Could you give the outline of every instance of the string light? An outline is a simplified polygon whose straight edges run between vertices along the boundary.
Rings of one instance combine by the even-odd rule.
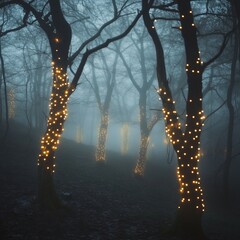
[[[9,119],[13,119],[15,116],[15,97],[14,90],[11,88],[8,92],[8,100],[9,110],[8,115],[9,113]]]
[[[55,151],[57,150],[60,140],[61,135],[64,130],[63,126],[68,114],[67,111],[67,103],[69,98],[69,94],[68,89],[69,85],[66,70],[61,67],[60,61],[56,62],[52,61],[52,68],[53,82],[52,91],[50,99],[49,109],[50,109],[49,115],[47,123],[47,130],[44,136],[41,141],[40,153],[38,159],[37,165],[43,167],[44,169],[53,173],[55,172]],[[56,52],[58,52],[58,43],[60,42],[59,38],[55,38],[56,48]],[[57,58],[59,60],[61,59],[59,55]]]
[[[121,128],[121,140],[122,138],[121,145],[121,153],[122,155],[126,155],[128,152],[128,139],[129,129],[129,125],[125,123]]]
[[[201,127],[203,126],[202,121],[205,118],[202,110],[197,113],[197,115],[190,115],[193,113],[186,114],[186,118],[185,131],[181,128],[181,124],[177,115],[174,104],[175,102],[172,98],[169,91],[163,87],[157,90],[157,92],[162,100],[163,106],[162,111],[164,115],[166,136],[168,136],[169,142],[171,142],[177,154],[179,166],[177,168],[177,175],[180,187],[180,191],[181,199],[180,204],[177,208],[186,207],[191,207],[194,205],[197,210],[204,211],[204,203],[202,191],[200,183],[199,173],[198,168],[198,164],[201,153],[200,152],[200,143],[198,139],[200,138]],[[189,99],[188,103],[193,105],[197,105],[202,102],[202,98],[199,98],[196,103],[194,99]],[[190,125],[195,127],[193,129],[188,126]]]
[[[188,99],[187,105],[193,110],[186,115],[185,132],[181,131],[181,140],[175,148],[178,156],[178,160],[179,166],[177,169],[177,174],[180,186],[181,201],[178,208],[185,207],[189,209],[193,207],[198,211],[204,211],[204,201],[199,176],[198,165],[201,153],[200,152],[200,137],[201,129],[203,125],[202,121],[203,121],[205,117],[202,110],[197,113],[194,112],[195,106],[202,106],[202,98],[197,99]],[[189,78],[190,76],[202,74],[202,65],[203,63],[200,58],[200,51],[199,51],[195,61],[189,62],[186,63],[186,72]],[[192,22],[187,19],[181,15],[182,21],[182,25],[180,29],[182,31],[184,30],[182,26],[188,25],[188,29],[192,28],[190,27],[196,28],[192,18]],[[172,131],[171,127],[168,131],[168,135],[170,139],[174,139],[173,129]],[[169,117],[170,116],[168,113],[167,118],[165,114],[165,121],[170,122]],[[188,14],[192,14],[192,10],[190,10]],[[176,120],[176,118],[172,113],[172,115]]]
[[[147,151],[150,139],[149,134],[151,130],[156,123],[159,119],[159,115],[156,111],[152,116],[150,121],[147,122],[146,130],[140,129],[141,133],[140,146],[139,155],[137,163],[134,169],[134,174],[139,176],[143,176],[145,171],[145,167],[147,158]],[[140,127],[142,125],[141,123],[144,121],[146,121],[146,112],[144,107],[142,105],[140,108]]]
[[[147,136],[141,136],[140,147],[139,156],[136,166],[134,170],[134,174],[139,176],[143,176],[145,171],[145,167],[146,159],[147,150],[150,138]]]
[[[109,120],[108,114],[107,112],[103,112],[101,118],[101,122],[99,131],[98,142],[96,152],[95,158],[96,156],[96,161],[105,161],[106,157],[105,148],[106,139],[107,135],[107,132]]]
[[[78,143],[82,143],[83,141],[83,134],[81,129],[78,125],[76,133],[76,142]]]

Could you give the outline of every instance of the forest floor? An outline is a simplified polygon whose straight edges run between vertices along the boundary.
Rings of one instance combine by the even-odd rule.
[[[142,180],[134,178],[132,172],[136,159],[132,157],[125,157],[113,152],[107,152],[107,163],[101,166],[94,161],[94,148],[63,139],[57,155],[57,169],[55,179],[55,184],[58,194],[66,205],[67,209],[57,211],[53,213],[38,210],[36,199],[36,158],[38,151],[38,140],[22,130],[16,135],[10,135],[5,144],[1,144],[0,153],[0,240],[76,240],[80,239],[89,240],[176,240],[180,239],[166,233],[172,226],[178,201],[178,193],[174,166],[162,165],[157,161],[152,160],[148,162],[145,176]],[[239,207],[226,216],[218,205],[209,200],[209,209],[204,216],[203,221],[204,231],[210,240],[240,240],[240,211]]]

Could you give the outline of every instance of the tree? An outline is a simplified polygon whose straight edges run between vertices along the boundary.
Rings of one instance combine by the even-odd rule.
[[[61,136],[64,129],[64,125],[67,115],[67,106],[69,98],[75,90],[77,86],[87,60],[90,55],[106,47],[112,42],[119,40],[129,33],[142,14],[139,12],[130,25],[121,33],[112,38],[108,39],[94,47],[86,50],[86,46],[97,38],[105,28],[120,18],[122,13],[128,6],[127,1],[118,9],[115,0],[111,1],[114,11],[113,17],[102,26],[98,30],[95,34],[84,42],[82,44],[73,55],[69,57],[69,52],[72,36],[72,30],[70,25],[65,18],[61,7],[60,0],[53,0],[47,1],[40,11],[35,7],[33,2],[27,2],[23,0],[9,0],[0,4],[0,8],[8,7],[10,5],[17,5],[23,8],[25,13],[23,17],[23,26],[27,25],[28,18],[34,16],[39,25],[46,35],[50,45],[52,61],[52,67],[53,81],[50,102],[50,109],[48,118],[46,131],[41,141],[41,149],[38,158],[38,198],[40,206],[52,209],[61,206],[60,201],[55,191],[53,177],[55,170],[55,153],[58,147]],[[83,54],[80,62],[75,72],[72,80],[70,83],[67,74],[68,65],[72,66],[73,62],[81,52]],[[47,13],[45,14],[48,5],[49,7]]]
[[[229,115],[228,124],[228,128],[226,148],[226,155],[225,160],[223,166],[223,180],[224,198],[224,202],[225,208],[227,208],[229,203],[228,201],[229,195],[229,183],[230,169],[232,161],[233,155],[233,139],[234,131],[235,111],[233,101],[234,90],[236,75],[237,61],[240,56],[240,48],[239,43],[240,43],[239,20],[239,7],[240,7],[237,1],[229,1],[231,2],[231,6],[233,22],[233,29],[235,29],[235,31],[233,37],[233,51],[231,67],[231,76],[230,76],[228,88],[227,93],[227,106]]]
[[[144,22],[152,39],[156,51],[157,65],[157,73],[159,89],[157,90],[162,102],[162,111],[164,115],[166,132],[172,144],[177,156],[178,164],[177,172],[180,190],[181,200],[177,213],[175,224],[175,230],[179,235],[189,236],[200,239],[204,238],[201,225],[202,214],[205,208],[201,183],[198,167],[200,159],[200,138],[203,125],[204,115],[202,104],[202,76],[204,69],[218,57],[222,54],[227,41],[224,39],[223,44],[219,52],[211,59],[207,62],[203,64],[200,55],[197,37],[197,33],[190,1],[177,1],[164,5],[159,5],[153,6],[154,0],[146,1],[142,0],[142,5]],[[179,13],[179,17],[180,25],[179,29],[181,32],[184,44],[186,57],[186,73],[187,77],[188,93],[186,101],[186,112],[185,123],[183,127],[176,109],[175,104],[169,84],[166,73],[163,50],[160,39],[154,25],[154,19],[151,19],[149,11],[151,7],[162,10],[166,9],[172,12]],[[176,3],[177,9],[172,8]]]
[[[8,100],[7,87],[6,82],[5,65],[4,58],[2,52],[2,43],[0,38],[0,56],[1,68],[0,85],[0,93],[1,103],[1,111],[0,122],[2,122],[2,117],[3,113],[2,108],[2,96],[1,98],[2,92],[2,83],[3,81],[4,89],[4,101],[5,109],[6,127],[5,132],[3,137],[3,141],[5,139],[8,133],[9,127],[9,111]]]
[[[137,176],[143,176],[145,171],[145,167],[146,163],[148,146],[149,142],[150,134],[152,130],[155,125],[159,120],[159,111],[148,114],[147,107],[147,94],[151,88],[156,75],[155,76],[155,71],[152,71],[152,74],[148,75],[151,66],[147,60],[147,45],[145,41],[146,37],[146,33],[145,29],[142,29],[138,32],[136,29],[134,32],[137,38],[136,40],[131,37],[131,41],[136,49],[137,56],[139,60],[140,70],[140,75],[133,73],[133,68],[125,58],[126,58],[121,50],[118,47],[118,53],[125,67],[130,80],[137,91],[139,96],[138,102],[139,110],[140,141],[139,154],[138,159],[136,165],[134,169],[134,174]]]
[[[111,67],[110,69],[110,67],[105,56],[102,52],[100,52],[101,62],[103,63],[104,77],[105,79],[104,84],[105,85],[101,87],[105,90],[105,95],[104,97],[102,92],[101,94],[99,83],[99,75],[101,74],[98,74],[98,78],[96,73],[97,65],[94,60],[94,58],[93,57],[92,64],[92,80],[93,84],[91,85],[95,95],[97,103],[100,113],[100,122],[96,152],[95,156],[97,162],[105,162],[106,158],[105,148],[107,136],[109,121],[109,111],[112,95],[116,81],[116,69],[118,61],[118,57],[117,53],[113,58],[113,63]]]

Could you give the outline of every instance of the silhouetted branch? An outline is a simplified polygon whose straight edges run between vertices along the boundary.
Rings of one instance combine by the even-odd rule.
[[[108,21],[102,25],[96,33],[91,37],[81,44],[81,46],[77,49],[75,53],[71,54],[73,55],[69,57],[69,65],[71,65],[74,60],[87,45],[91,42],[98,38],[101,34],[104,29],[108,26],[115,22],[118,18],[122,17],[121,14],[122,10],[123,12],[124,7],[127,2],[127,1],[123,4],[122,8],[118,11],[117,10],[116,2],[114,0],[112,1],[114,10],[114,14],[113,18]]]
[[[202,65],[202,70],[203,70],[209,65],[215,61],[218,57],[220,57],[224,50],[229,40],[231,35],[233,34],[234,30],[231,30],[231,31],[226,34],[225,33],[224,39],[220,48],[217,54],[212,58],[206,62]]]
[[[139,12],[133,21],[126,30],[122,33],[112,38],[108,39],[103,43],[89,50],[87,49],[85,53],[84,53],[81,61],[75,75],[71,84],[70,87],[69,96],[74,91],[81,75],[87,60],[90,55],[106,47],[111,43],[115,41],[119,40],[124,37],[130,32],[137,22],[142,15],[142,12]]]
[[[176,5],[176,1],[174,1],[172,2],[167,4],[155,6],[151,6],[152,4],[153,3],[149,3],[149,4],[153,10],[154,9],[162,10],[170,12],[178,13],[178,10],[173,9],[169,9],[169,7],[171,7],[175,5]]]
[[[207,116],[206,117],[204,121],[202,122],[204,122],[211,116],[221,108],[225,105],[226,101],[226,99],[221,105],[212,112]]]

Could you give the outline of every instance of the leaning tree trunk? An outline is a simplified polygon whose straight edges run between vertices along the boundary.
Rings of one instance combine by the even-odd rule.
[[[107,111],[101,111],[101,121],[99,131],[98,141],[97,145],[96,154],[96,161],[99,162],[104,162],[106,159],[105,144],[106,146],[107,133],[109,120],[109,116]]]
[[[68,57],[68,53],[71,40],[71,30],[70,26],[66,21],[61,10],[60,1],[50,0],[51,13],[55,28],[54,30],[40,22],[47,35],[51,47],[52,57],[52,73],[53,77],[52,90],[50,100],[50,110],[49,112],[46,131],[41,141],[41,147],[38,159],[38,198],[40,207],[47,208],[56,208],[61,205],[60,201],[55,191],[54,184],[53,175],[55,171],[55,153],[58,147],[61,136],[64,129],[64,125],[67,115],[67,105],[69,97],[72,93],[69,86],[67,77]]]
[[[55,152],[59,144],[60,138],[64,129],[64,123],[67,116],[67,104],[69,95],[68,88],[67,74],[66,72],[67,66],[62,64],[62,62],[57,59],[52,63],[53,73],[53,84],[50,102],[50,110],[47,125],[47,129],[42,139],[41,144],[41,148],[38,160],[39,185],[38,192],[39,201],[42,206],[55,207],[59,206],[59,201],[54,188],[53,179],[53,174],[55,171]]]

